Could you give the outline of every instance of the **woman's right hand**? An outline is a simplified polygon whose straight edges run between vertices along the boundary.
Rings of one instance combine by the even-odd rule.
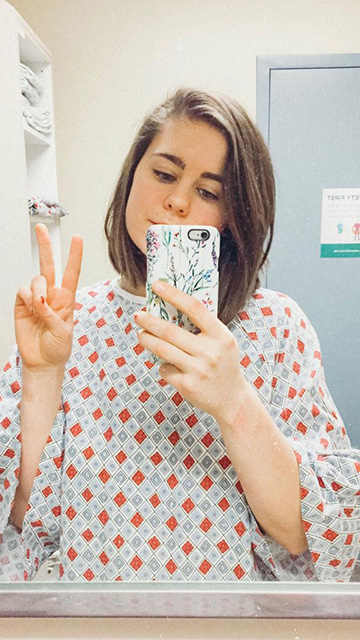
[[[63,367],[71,355],[73,329],[73,316],[75,301],[75,296],[80,273],[83,249],[83,238],[78,235],[72,237],[68,261],[63,276],[61,287],[55,287],[55,268],[51,242],[49,233],[45,224],[36,224],[35,229],[39,250],[40,274],[32,279],[30,286],[21,286],[17,292],[14,311],[16,339],[24,367],[30,370],[40,370],[57,367]]]

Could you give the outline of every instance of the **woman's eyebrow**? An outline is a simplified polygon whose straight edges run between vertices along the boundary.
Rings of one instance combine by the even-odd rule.
[[[185,162],[179,157],[172,154],[157,152],[159,153],[153,153],[152,155],[164,157],[172,162],[177,166],[184,170],[186,166]],[[202,178],[206,178],[214,180],[221,183],[222,181],[222,176],[211,172],[203,172],[201,175]]]
[[[157,153],[153,153],[152,155],[164,157],[172,162],[177,166],[184,170],[186,166],[185,162],[180,158],[177,156],[171,154],[158,152]]]
[[[201,174],[202,179],[203,178],[207,178],[216,181],[220,183],[222,182],[222,176],[218,174],[216,174],[209,172],[205,172]]]

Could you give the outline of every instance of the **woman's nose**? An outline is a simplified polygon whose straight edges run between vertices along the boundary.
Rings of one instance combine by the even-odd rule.
[[[189,200],[185,193],[181,193],[177,192],[173,192],[167,196],[164,205],[166,210],[167,210],[182,216],[186,215],[189,211]]]

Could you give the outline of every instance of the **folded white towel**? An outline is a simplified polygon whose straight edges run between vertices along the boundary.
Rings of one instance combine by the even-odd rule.
[[[22,98],[22,107],[23,115],[29,115],[40,122],[44,123],[45,122],[51,122],[50,115],[50,111],[48,110],[44,111],[37,107],[31,105],[27,97],[23,95]]]
[[[40,99],[40,96],[38,92],[30,83],[24,76],[21,76],[21,87],[22,95],[26,97],[29,101],[31,105],[34,105],[38,103]]]
[[[31,69],[24,64],[20,62],[20,69],[21,75],[26,77],[35,89],[40,93],[42,92],[44,88],[43,84],[40,80]]]
[[[51,132],[51,125],[45,127],[40,125],[32,120],[32,118],[27,116],[28,117],[24,117],[26,122],[31,128],[44,135],[49,135]]]
[[[27,123],[33,128],[41,133],[46,135],[50,133],[52,128],[52,123],[50,114],[49,110],[45,111],[40,111],[40,109],[30,105],[30,104],[26,96],[22,95],[22,99],[23,111],[23,115]]]

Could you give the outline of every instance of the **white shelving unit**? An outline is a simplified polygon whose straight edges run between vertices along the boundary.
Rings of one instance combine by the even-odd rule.
[[[26,158],[27,186],[28,195],[46,196],[58,201],[55,147],[55,137],[53,111],[53,98],[51,64],[51,53],[20,15],[16,12],[18,21],[19,61],[29,67],[41,81],[45,89],[40,95],[40,100],[36,107],[43,111],[49,111],[52,123],[52,128],[49,135],[44,135],[29,126],[23,116],[24,139]],[[45,218],[38,216],[29,216],[30,223],[32,262],[34,274],[39,273],[38,249],[35,232],[35,225],[39,222],[47,224],[51,238],[54,254],[57,284],[61,284],[61,265],[60,222],[58,218]]]
[[[28,210],[28,196],[48,197],[58,201],[52,78],[52,61],[50,52],[18,12],[6,0],[0,0],[0,141],[1,145],[0,164],[0,226],[1,232],[0,255],[0,322],[2,329],[0,344],[0,367],[5,365],[16,340],[13,316],[16,293],[21,285],[29,285],[33,277],[40,273],[35,227],[38,222],[46,223],[51,237],[55,261],[56,285],[60,285],[62,277],[60,237],[61,219],[30,216]],[[50,111],[52,126],[50,135],[43,135],[28,125],[23,115],[21,86],[20,63],[27,65],[40,79],[44,87],[38,106],[40,111]]]

